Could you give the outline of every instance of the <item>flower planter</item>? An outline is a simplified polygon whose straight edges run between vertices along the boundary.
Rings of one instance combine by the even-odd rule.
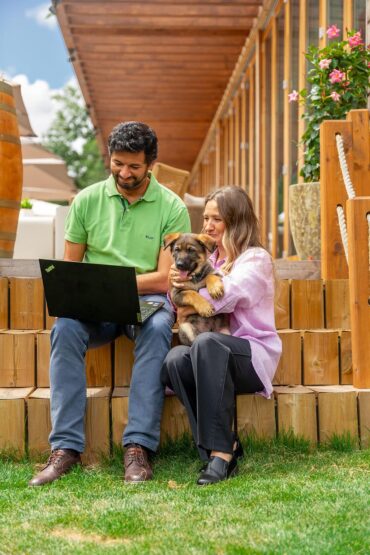
[[[289,221],[294,244],[297,254],[301,260],[312,259],[316,260],[320,259],[321,249],[320,210],[320,182],[311,182],[291,185],[289,188]]]

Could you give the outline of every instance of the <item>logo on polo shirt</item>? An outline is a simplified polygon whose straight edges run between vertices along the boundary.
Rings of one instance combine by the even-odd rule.
[[[154,238],[154,236],[151,236],[146,234],[145,237],[146,239],[153,240]]]

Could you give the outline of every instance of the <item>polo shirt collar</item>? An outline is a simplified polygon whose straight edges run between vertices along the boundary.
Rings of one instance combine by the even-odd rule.
[[[140,200],[144,200],[148,202],[152,202],[156,200],[158,191],[158,183],[156,179],[153,174],[149,172],[150,177],[150,181],[145,193]],[[116,187],[115,181],[113,175],[110,175],[106,181],[106,192],[109,197],[117,196],[121,197],[121,196]]]

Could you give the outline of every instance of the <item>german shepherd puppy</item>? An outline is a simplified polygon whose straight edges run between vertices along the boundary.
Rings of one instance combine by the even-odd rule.
[[[180,277],[187,278],[191,277],[191,281],[185,281],[185,289],[179,289],[173,286],[170,292],[171,300],[177,307],[192,306],[195,313],[188,316],[185,322],[179,326],[179,339],[182,344],[190,346],[198,334],[207,331],[221,331],[226,332],[228,323],[227,315],[223,314],[213,316],[214,309],[211,304],[198,293],[199,289],[206,287],[212,298],[217,299],[223,297],[224,291],[221,275],[214,270],[208,259],[208,254],[214,251],[216,247],[215,241],[209,236],[205,234],[181,233],[168,234],[164,239],[164,248],[170,247],[176,267],[180,272]]]

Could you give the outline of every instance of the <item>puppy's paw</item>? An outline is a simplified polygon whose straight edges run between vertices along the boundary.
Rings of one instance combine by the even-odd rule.
[[[212,305],[207,301],[205,299],[201,299],[203,300],[197,305],[197,312],[198,312],[200,316],[208,318],[209,317],[211,317],[214,313],[214,309]]]
[[[208,291],[210,295],[213,299],[219,299],[223,296],[224,292],[224,289],[223,282],[220,276],[215,274],[209,274],[206,278],[206,286]]]
[[[221,298],[224,294],[224,287],[222,281],[219,282],[215,282],[206,287],[211,297],[216,300]]]

